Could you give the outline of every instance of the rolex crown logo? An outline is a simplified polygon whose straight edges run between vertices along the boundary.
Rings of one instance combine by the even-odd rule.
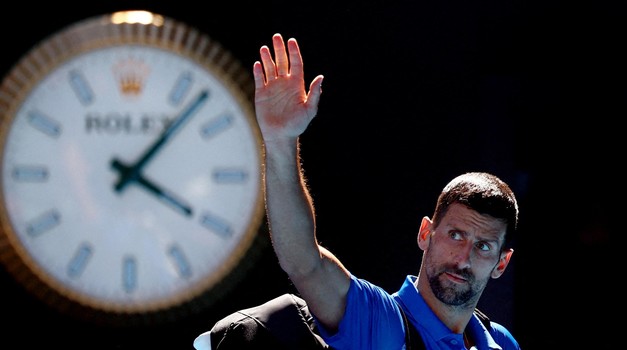
[[[139,60],[133,58],[129,58],[120,61],[113,66],[113,72],[118,82],[119,89],[122,95],[127,96],[137,96],[141,94],[144,86],[144,84],[150,70],[147,64]]]

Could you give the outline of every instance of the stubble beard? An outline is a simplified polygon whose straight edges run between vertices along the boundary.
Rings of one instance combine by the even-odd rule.
[[[474,305],[477,298],[480,292],[475,289],[475,279],[471,272],[467,270],[462,270],[446,267],[442,270],[444,271],[428,273],[428,281],[432,291],[436,298],[446,305],[458,307],[461,306]],[[453,273],[463,277],[468,281],[467,285],[456,284],[448,280],[444,275],[445,272]]]

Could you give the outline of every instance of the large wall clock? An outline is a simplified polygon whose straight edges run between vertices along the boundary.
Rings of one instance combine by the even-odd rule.
[[[179,21],[149,11],[125,11],[84,19],[54,33],[27,52],[7,73],[0,88],[0,224],[0,260],[13,277],[29,291],[60,311],[102,322],[126,323],[172,319],[209,305],[232,287],[259,253],[264,217],[261,178],[263,146],[254,116],[252,77],[226,49],[203,33]]]

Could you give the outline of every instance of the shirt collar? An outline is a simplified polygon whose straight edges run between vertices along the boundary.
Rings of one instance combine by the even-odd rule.
[[[416,276],[408,275],[400,289],[393,295],[406,313],[409,321],[419,330],[428,329],[434,340],[448,342],[452,339],[462,339],[460,335],[451,331],[433,312],[415,286]],[[476,315],[473,315],[468,325],[470,333],[474,338],[476,343],[475,347],[479,349],[501,349],[481,322]]]

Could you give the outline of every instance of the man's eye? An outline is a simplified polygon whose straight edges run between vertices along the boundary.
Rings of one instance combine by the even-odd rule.
[[[481,242],[477,242],[476,245],[477,248],[482,251],[490,251],[490,246],[488,244]]]
[[[462,234],[460,232],[456,231],[453,231],[449,233],[450,237],[455,240],[461,240],[462,238]]]

